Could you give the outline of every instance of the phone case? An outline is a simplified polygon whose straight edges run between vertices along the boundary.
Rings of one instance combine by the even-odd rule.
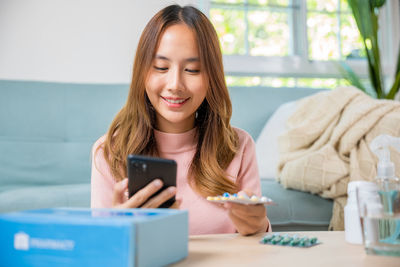
[[[129,181],[128,185],[129,197],[133,195],[138,191],[143,188],[152,181],[157,178],[161,179],[163,182],[163,187],[152,196],[154,196],[158,194],[170,186],[176,186],[176,179],[177,165],[175,161],[167,159],[146,156],[136,155],[128,155],[127,162],[127,170]],[[161,205],[160,208],[167,208],[171,206],[175,201],[175,196]]]

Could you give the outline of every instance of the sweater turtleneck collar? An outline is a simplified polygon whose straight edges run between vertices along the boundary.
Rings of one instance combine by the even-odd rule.
[[[179,153],[191,150],[196,149],[197,143],[197,129],[196,127],[184,133],[167,133],[156,130],[154,130],[155,140],[156,138],[157,146],[159,152],[166,153]]]

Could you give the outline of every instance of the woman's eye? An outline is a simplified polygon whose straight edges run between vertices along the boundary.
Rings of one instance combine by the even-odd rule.
[[[198,73],[201,71],[199,70],[190,69],[186,69],[184,70],[190,73]]]
[[[159,71],[165,71],[169,69],[167,68],[166,68],[154,66],[155,69]]]

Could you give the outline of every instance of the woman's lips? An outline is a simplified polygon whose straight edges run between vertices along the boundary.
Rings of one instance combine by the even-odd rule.
[[[165,97],[161,97],[168,106],[171,107],[177,108],[181,107],[186,103],[189,98],[179,98]]]

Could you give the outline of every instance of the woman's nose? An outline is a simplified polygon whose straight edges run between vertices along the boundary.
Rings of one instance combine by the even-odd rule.
[[[168,80],[167,89],[172,90],[181,90],[183,86],[182,85],[182,77],[180,71],[176,68],[172,69],[171,68],[168,74]]]

